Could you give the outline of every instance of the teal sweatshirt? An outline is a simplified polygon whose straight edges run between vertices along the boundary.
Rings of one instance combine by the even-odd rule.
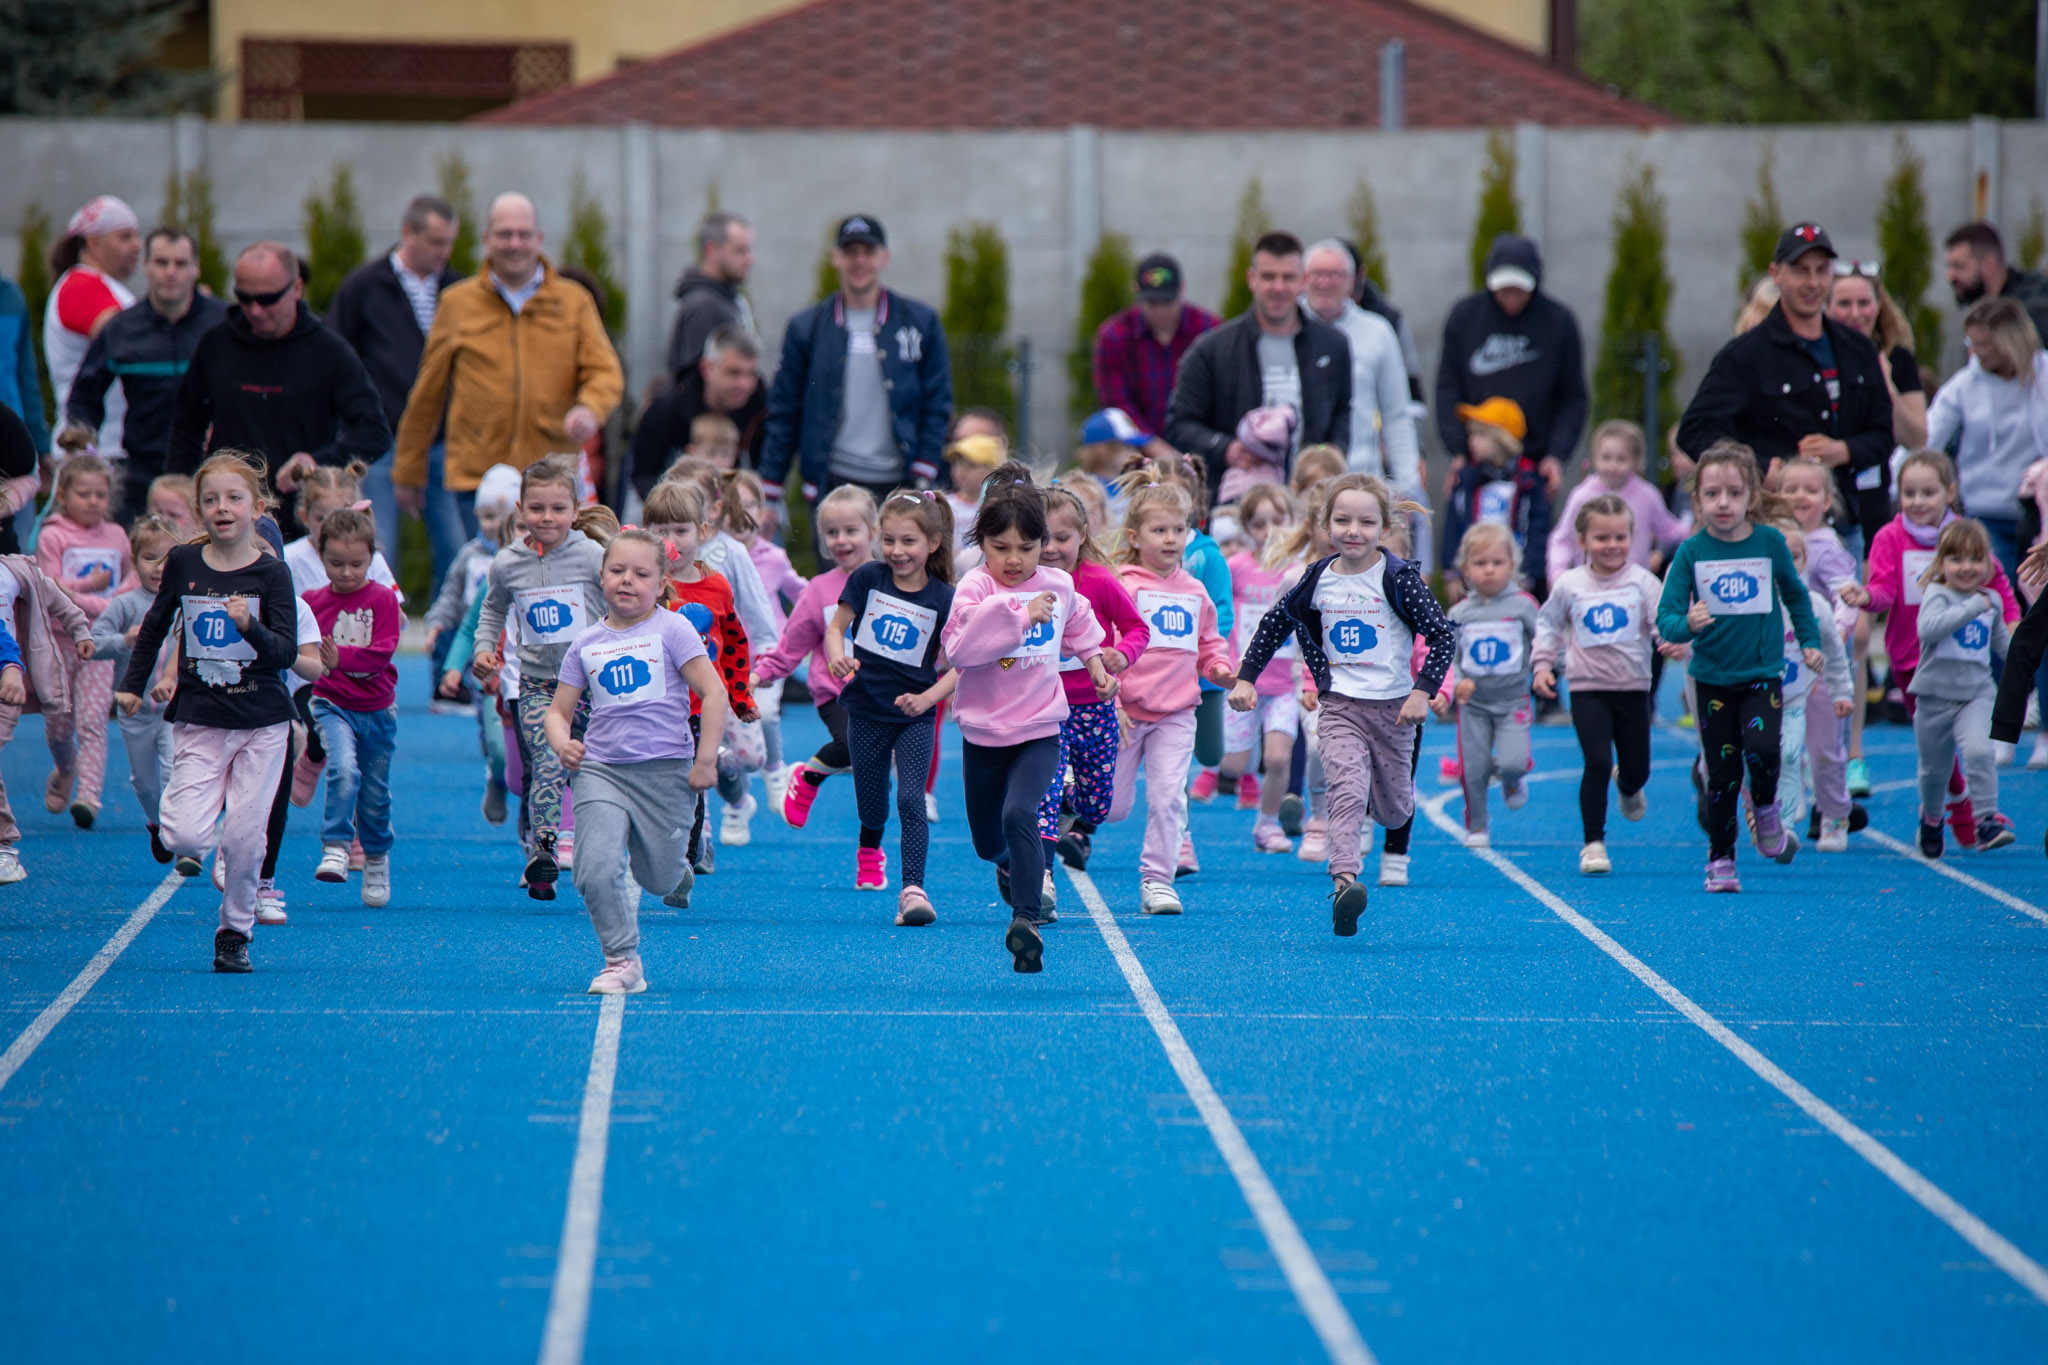
[[[1781,603],[1802,648],[1821,648],[1821,638],[1807,589],[1796,571],[1784,536],[1773,527],[1753,525],[1746,538],[1725,542],[1702,530],[1681,543],[1667,572],[1658,611],[1658,630],[1665,640],[1692,644],[1691,677],[1713,685],[1730,686],[1783,676],[1784,660]],[[1687,624],[1686,614],[1695,600],[1707,600],[1715,616],[1708,628],[1695,636]]]

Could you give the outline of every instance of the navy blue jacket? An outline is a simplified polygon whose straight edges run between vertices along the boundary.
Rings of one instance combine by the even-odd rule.
[[[28,317],[25,295],[12,281],[0,277],[0,404],[21,417],[37,452],[49,450],[51,437],[42,399],[39,370],[34,351],[32,327],[37,324]]]
[[[1238,672],[1239,680],[1255,682],[1278,648],[1292,635],[1320,694],[1329,694],[1333,680],[1324,648],[1321,615],[1314,605],[1315,591],[1326,568],[1339,557],[1334,554],[1312,564],[1276,609],[1266,613],[1250,646],[1244,652]],[[1433,696],[1440,688],[1456,654],[1458,630],[1444,613],[1415,564],[1382,550],[1385,561],[1384,590],[1391,610],[1417,635],[1425,639],[1429,650],[1413,688]]]
[[[768,399],[766,437],[759,471],[770,499],[779,499],[792,463],[798,463],[805,499],[815,501],[827,477],[832,447],[843,414],[846,343],[843,296],[836,294],[795,315],[787,326],[780,362]],[[950,363],[939,316],[927,305],[884,289],[877,306],[877,343],[893,415],[894,434],[905,461],[904,484],[911,478],[936,480],[952,410]]]
[[[146,297],[115,315],[91,342],[74,380],[66,407],[67,419],[97,428],[104,418],[106,393],[114,382],[121,382],[128,406],[122,436],[134,481],[163,473],[177,394],[203,335],[226,319],[227,307],[220,299],[197,292],[184,316],[172,323],[156,311]]]
[[[1508,527],[1522,549],[1520,573],[1526,586],[1542,598],[1547,581],[1547,543],[1554,523],[1546,486],[1535,460],[1526,453],[1502,474],[1476,460],[1469,460],[1457,476],[1442,524],[1442,542],[1448,557],[1456,552],[1467,530],[1482,519],[1482,489],[1490,484],[1505,483],[1513,488]]]

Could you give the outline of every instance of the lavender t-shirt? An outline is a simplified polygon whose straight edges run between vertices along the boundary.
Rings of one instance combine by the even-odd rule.
[[[564,656],[558,681],[584,690],[591,709],[584,737],[586,760],[606,764],[626,764],[661,759],[693,760],[696,750],[689,725],[690,693],[679,672],[690,660],[707,654],[700,634],[685,616],[661,609],[628,630],[616,630],[602,622],[579,633]]]

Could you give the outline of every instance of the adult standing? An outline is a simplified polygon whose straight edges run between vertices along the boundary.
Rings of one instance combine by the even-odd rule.
[[[64,412],[67,422],[102,429],[111,397],[125,401],[124,445],[125,487],[118,510],[126,520],[146,512],[148,484],[166,471],[170,433],[179,390],[204,335],[225,320],[228,308],[221,300],[199,293],[196,243],[190,234],[176,227],[158,227],[144,240],[145,297],[113,317],[91,341],[72,385]]]
[[[317,320],[303,301],[296,254],[281,243],[265,241],[246,246],[235,261],[233,290],[237,303],[227,309],[224,321],[201,335],[175,397],[165,459],[168,471],[192,474],[206,454],[227,447],[259,453],[278,492],[294,493],[299,475],[315,466],[375,460],[391,438],[377,394],[361,362],[343,340]]]
[[[0,406],[0,486],[28,485],[27,497],[33,497],[33,489],[38,473],[39,450],[24,419],[11,408]],[[14,519],[9,516],[0,520],[0,554],[18,554],[20,546]]]
[[[841,220],[831,257],[841,279],[840,291],[793,316],[786,330],[780,364],[768,400],[767,432],[760,474],[771,500],[779,499],[792,464],[797,465],[804,498],[812,503],[833,487],[851,483],[865,487],[880,500],[913,478],[930,482],[937,477],[952,406],[949,356],[939,316],[927,305],[882,287],[880,280],[890,258],[883,224],[868,215],[856,214]]]
[[[1927,430],[1927,398],[1913,348],[1912,330],[1902,311],[1884,288],[1877,263],[1837,259],[1828,300],[1828,316],[1868,337],[1877,348],[1892,405],[1893,433],[1896,445],[1912,452],[1925,445]]]
[[[1093,378],[1099,408],[1123,410],[1146,434],[1164,432],[1168,407],[1181,362],[1196,339],[1219,324],[1218,316],[1184,300],[1184,276],[1175,257],[1155,252],[1141,260],[1136,271],[1138,303],[1106,320],[1097,331],[1093,354]]]
[[[1580,329],[1571,308],[1542,292],[1543,267],[1539,247],[1528,238],[1502,233],[1492,244],[1483,269],[1484,289],[1457,302],[1446,319],[1435,394],[1435,418],[1450,460],[1444,486],[1447,500],[1467,459],[1466,430],[1458,408],[1479,405],[1492,398],[1507,398],[1520,405],[1526,424],[1523,451],[1535,460],[1555,506],[1562,487],[1563,468],[1583,433],[1589,408]]]
[[[754,326],[750,304],[741,291],[752,269],[754,233],[747,220],[734,212],[714,211],[703,217],[696,234],[698,261],[685,270],[674,291],[679,303],[668,351],[668,372],[680,384],[704,352],[706,342],[713,333],[725,327],[737,327],[752,333]]]
[[[21,418],[37,451],[48,450],[51,436],[41,396],[40,368],[35,352],[32,320],[28,317],[26,296],[15,282],[0,275],[0,404]]]
[[[1980,298],[1966,313],[1962,322],[1970,360],[1942,386],[1929,410],[1927,441],[1933,448],[1955,447],[1957,478],[1964,512],[1985,524],[1995,556],[2015,582],[2020,554],[2018,491],[2030,464],[2048,457],[2048,361],[2037,329],[2019,300],[2005,295]]]
[[[690,444],[692,423],[704,415],[722,416],[732,421],[739,433],[740,467],[758,466],[765,439],[766,401],[760,381],[761,344],[752,332],[736,324],[719,328],[703,341],[702,354],[680,381],[659,392],[643,413],[632,442],[627,473],[632,488],[644,500],[669,464]]]
[[[1384,316],[1361,307],[1352,294],[1359,274],[1349,247],[1335,239],[1325,239],[1309,247],[1304,258],[1306,289],[1302,302],[1311,314],[1342,332],[1350,345],[1352,365],[1349,470],[1380,476],[1399,492],[1412,497],[1422,493],[1419,446],[1409,399],[1407,373],[1398,334]]]
[[[1765,478],[1774,484],[1775,464],[1796,454],[1815,459],[1832,470],[1839,490],[1859,529],[1843,536],[1858,557],[1891,515],[1887,461],[1894,441],[1891,401],[1876,347],[1866,335],[1829,317],[1825,310],[1837,255],[1826,232],[1816,223],[1802,221],[1783,230],[1769,271],[1780,296],[1760,324],[1730,340],[1715,356],[1680,421],[1676,444],[1694,460],[1721,439],[1743,442],[1754,451]]]
[[[375,385],[389,425],[396,431],[413,386],[442,291],[462,278],[447,265],[460,224],[454,208],[438,195],[420,194],[411,199],[402,216],[398,243],[390,252],[353,270],[336,290],[325,321],[355,351]],[[434,592],[464,541],[464,525],[444,481],[445,445],[436,439],[429,448],[423,510],[430,546]],[[362,487],[372,504],[379,542],[387,555],[396,557],[399,532],[399,509],[392,480],[396,445],[373,463]]]
[[[1219,489],[1225,468],[1251,467],[1260,462],[1235,436],[1240,418],[1257,407],[1292,407],[1299,415],[1292,450],[1324,442],[1348,450],[1351,444],[1352,360],[1345,334],[1305,311],[1299,302],[1304,280],[1302,244],[1292,233],[1274,232],[1258,239],[1247,275],[1253,298],[1251,309],[1201,335],[1184,356],[1171,397],[1164,436],[1176,448],[1205,458],[1212,496]]]
[[[1967,308],[1980,299],[2004,297],[2018,301],[2032,318],[2037,334],[2048,335],[2048,277],[2009,265],[1998,229],[1988,222],[1976,221],[1957,227],[1944,241],[1944,261],[1946,277],[1959,307]]]
[[[1403,312],[1365,271],[1357,245],[1347,240],[1343,243],[1357,270],[1352,297],[1361,307],[1386,319],[1396,332],[1408,381],[1410,396],[1416,416],[1426,413],[1419,354]]]
[[[46,305],[43,325],[44,351],[58,412],[65,411],[72,384],[91,340],[113,317],[135,301],[124,281],[134,273],[143,248],[138,217],[130,206],[115,196],[98,196],[83,206],[68,221],[65,234],[53,247],[50,262],[54,283]],[[100,430],[100,449],[109,452],[121,449],[125,400],[118,393],[109,403]]]
[[[579,451],[618,406],[624,377],[595,300],[586,289],[564,278],[541,252],[544,240],[532,202],[520,193],[504,193],[494,199],[485,217],[485,269],[444,288],[397,434],[393,480],[400,507],[418,516],[424,504],[430,449],[446,415],[445,487],[452,491],[467,535],[476,534],[476,487],[490,466],[503,462],[521,471],[547,454]]]

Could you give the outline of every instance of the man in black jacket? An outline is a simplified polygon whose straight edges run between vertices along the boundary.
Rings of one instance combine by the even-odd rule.
[[[1527,425],[1523,451],[1536,462],[1554,505],[1559,501],[1564,466],[1584,430],[1589,408],[1580,329],[1571,309],[1542,292],[1542,261],[1537,244],[1526,238],[1502,233],[1492,244],[1483,271],[1485,289],[1458,301],[1446,319],[1435,394],[1435,415],[1442,441],[1451,458],[1443,487],[1448,500],[1467,458],[1466,431],[1457,408],[1483,404],[1488,398],[1508,398],[1520,406]]]
[[[1695,459],[1718,440],[1736,440],[1751,447],[1767,480],[1781,460],[1807,455],[1829,467],[1862,532],[1863,545],[1848,545],[1858,556],[1891,515],[1887,464],[1893,441],[1891,400],[1877,352],[1870,339],[1826,316],[1836,254],[1825,231],[1814,223],[1797,223],[1781,233],[1769,274],[1780,290],[1780,301],[1760,324],[1730,340],[1715,357],[1684,412],[1677,435],[1678,447]]]
[[[750,273],[753,257],[753,231],[748,221],[736,214],[716,210],[702,219],[696,235],[699,260],[685,271],[674,292],[679,302],[668,353],[669,373],[679,385],[702,356],[707,338],[714,332],[730,325],[753,331],[752,311],[740,291]]]
[[[690,444],[692,422],[706,414],[728,417],[739,430],[739,468],[757,468],[765,437],[766,399],[760,380],[761,345],[754,334],[734,324],[715,330],[704,343],[702,356],[681,381],[659,392],[642,414],[631,445],[625,476],[643,501],[672,461]]]
[[[1263,406],[1292,406],[1300,416],[1294,449],[1324,442],[1348,451],[1352,400],[1352,365],[1349,343],[1341,332],[1309,314],[1299,303],[1304,283],[1302,243],[1291,234],[1275,231],[1256,242],[1247,278],[1253,294],[1252,309],[1200,335],[1182,358],[1168,408],[1165,439],[1178,450],[1204,457],[1212,495],[1219,489],[1225,468],[1255,465],[1258,461],[1236,438],[1237,424],[1246,413]]]
[[[120,382],[127,404],[123,433],[125,484],[117,514],[125,524],[147,510],[148,484],[164,471],[175,396],[203,335],[225,319],[226,305],[199,290],[194,238],[179,228],[159,227],[144,242],[145,297],[112,318],[91,341],[70,391],[65,413],[67,421],[98,429],[104,419],[106,394],[113,383]]]
[[[388,425],[395,431],[414,382],[441,290],[463,277],[447,266],[459,225],[454,208],[438,195],[420,194],[408,204],[401,223],[399,244],[384,257],[372,260],[350,273],[336,290],[324,324],[348,343],[361,361],[378,392]],[[444,447],[437,440],[430,449],[423,511],[431,549],[434,591],[467,537],[453,494],[443,487]],[[391,482],[392,457],[388,452],[373,463],[362,492],[372,502],[379,540],[388,556],[394,556],[399,532],[399,509]]]
[[[206,453],[227,447],[260,453],[280,494],[296,491],[298,475],[316,464],[341,465],[351,460],[373,461],[391,446],[391,431],[376,391],[360,360],[341,338],[318,322],[303,303],[295,253],[276,242],[258,242],[242,250],[234,269],[235,306],[229,308],[225,321],[202,337],[177,394],[166,459],[171,472],[194,473]]]

